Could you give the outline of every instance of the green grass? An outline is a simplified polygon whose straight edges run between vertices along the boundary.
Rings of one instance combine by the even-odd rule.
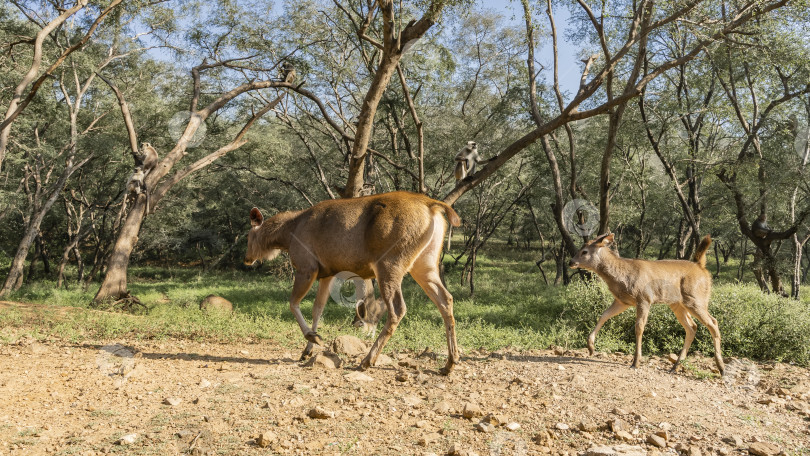
[[[129,288],[149,309],[145,316],[89,310],[95,288],[86,292],[77,287],[56,291],[53,282],[39,282],[25,287],[6,299],[48,305],[34,314],[11,308],[0,313],[0,341],[11,342],[24,333],[40,339],[54,337],[68,340],[133,338],[146,339],[179,338],[222,342],[268,339],[297,350],[304,340],[287,304],[293,281],[287,267],[279,267],[287,260],[277,259],[268,270],[203,272],[197,269],[138,267],[130,268]],[[590,285],[577,280],[569,287],[546,286],[534,262],[536,254],[496,244],[478,257],[475,297],[470,297],[469,288],[460,284],[460,267],[452,268],[449,255],[446,260],[448,287],[453,295],[459,344],[467,351],[482,347],[492,351],[501,348],[534,349],[555,345],[579,349],[601,313],[613,299],[600,280]],[[810,364],[810,304],[762,294],[754,284],[731,284],[737,265],[726,264],[714,290],[710,312],[720,321],[725,355]],[[386,349],[441,350],[445,347],[444,325],[436,308],[409,276],[402,283],[408,312]],[[667,306],[654,306],[644,337],[644,355],[678,352],[685,333]],[[598,350],[632,352],[634,309],[608,322],[597,340]],[[351,326],[354,310],[329,301],[318,331],[327,340],[339,335],[358,331]],[[198,310],[198,303],[209,294],[221,295],[235,304],[234,315],[207,314]],[[713,354],[709,333],[701,326],[692,349]],[[317,284],[302,302],[302,312],[309,315]],[[49,312],[48,306],[79,307],[77,311]],[[547,273],[553,274],[553,265],[546,265]]]

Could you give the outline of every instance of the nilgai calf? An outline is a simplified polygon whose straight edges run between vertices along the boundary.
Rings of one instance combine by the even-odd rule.
[[[365,197],[324,201],[306,210],[280,213],[265,220],[258,208],[253,208],[250,213],[251,228],[249,233],[245,264],[251,265],[257,261],[273,259],[281,250],[288,251],[295,273],[290,307],[308,343],[301,357],[310,356],[314,344],[323,345],[316,331],[319,319],[329,295],[329,289],[334,276],[343,271],[351,272],[364,279],[376,277],[388,315],[386,324],[360,366],[362,370],[374,365],[381,351],[406,313],[406,306],[401,288],[402,279],[408,272],[438,308],[444,321],[448,348],[448,360],[441,373],[450,374],[459,358],[453,312],[453,298],[440,280],[439,263],[446,227],[445,214],[453,226],[460,226],[460,218],[448,204],[421,195],[407,192],[393,192]],[[312,310],[312,328],[308,326],[299,308],[300,303],[317,278],[319,285]]]
[[[686,331],[684,346],[672,369],[676,370],[680,362],[684,360],[696,333],[697,325],[692,316],[708,328],[714,343],[716,364],[720,372],[724,371],[721,349],[721,338],[717,320],[709,314],[708,307],[711,289],[711,275],[706,268],[706,253],[711,243],[711,236],[706,236],[699,244],[692,261],[680,260],[666,260],[654,261],[622,258],[609,248],[614,239],[613,234],[605,234],[585,244],[569,263],[570,268],[583,268],[594,272],[606,282],[615,299],[613,303],[601,316],[588,338],[588,349],[593,355],[596,335],[606,321],[632,306],[636,306],[636,348],[632,367],[638,368],[641,360],[641,342],[651,305],[655,303],[667,303]]]

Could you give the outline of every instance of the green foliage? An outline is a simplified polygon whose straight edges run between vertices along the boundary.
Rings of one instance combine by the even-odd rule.
[[[721,331],[724,356],[790,362],[805,366],[810,364],[810,305],[806,302],[783,298],[772,294],[763,294],[755,284],[726,284],[714,285],[709,311],[718,321]],[[589,334],[602,312],[609,306],[614,299],[601,279],[593,282],[577,281],[565,289],[564,298],[570,310],[569,317],[580,334]],[[683,345],[684,331],[671,310],[665,305],[653,305],[644,334],[643,349],[645,355],[673,353],[678,353]],[[635,311],[630,309],[608,321],[597,337],[597,347],[601,350],[620,350],[630,353],[634,350],[635,332]],[[690,351],[696,350],[708,355],[714,353],[711,336],[703,325],[699,324],[698,333]]]

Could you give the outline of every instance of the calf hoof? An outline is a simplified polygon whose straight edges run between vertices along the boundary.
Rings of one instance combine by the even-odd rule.
[[[595,343],[590,340],[588,340],[587,347],[589,354],[589,356],[593,356],[595,353],[595,349],[594,344]]]
[[[310,332],[305,335],[305,339],[311,342],[320,346],[323,346],[323,342],[320,336],[315,332]]]

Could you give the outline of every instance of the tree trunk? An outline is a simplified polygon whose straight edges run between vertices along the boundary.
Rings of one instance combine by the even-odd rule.
[[[104,280],[94,299],[95,302],[103,301],[108,299],[117,300],[128,296],[127,279],[127,270],[131,254],[137,242],[140,228],[145,216],[147,199],[144,193],[138,195],[129,212],[118,236],[111,255],[107,263],[107,269]]]

